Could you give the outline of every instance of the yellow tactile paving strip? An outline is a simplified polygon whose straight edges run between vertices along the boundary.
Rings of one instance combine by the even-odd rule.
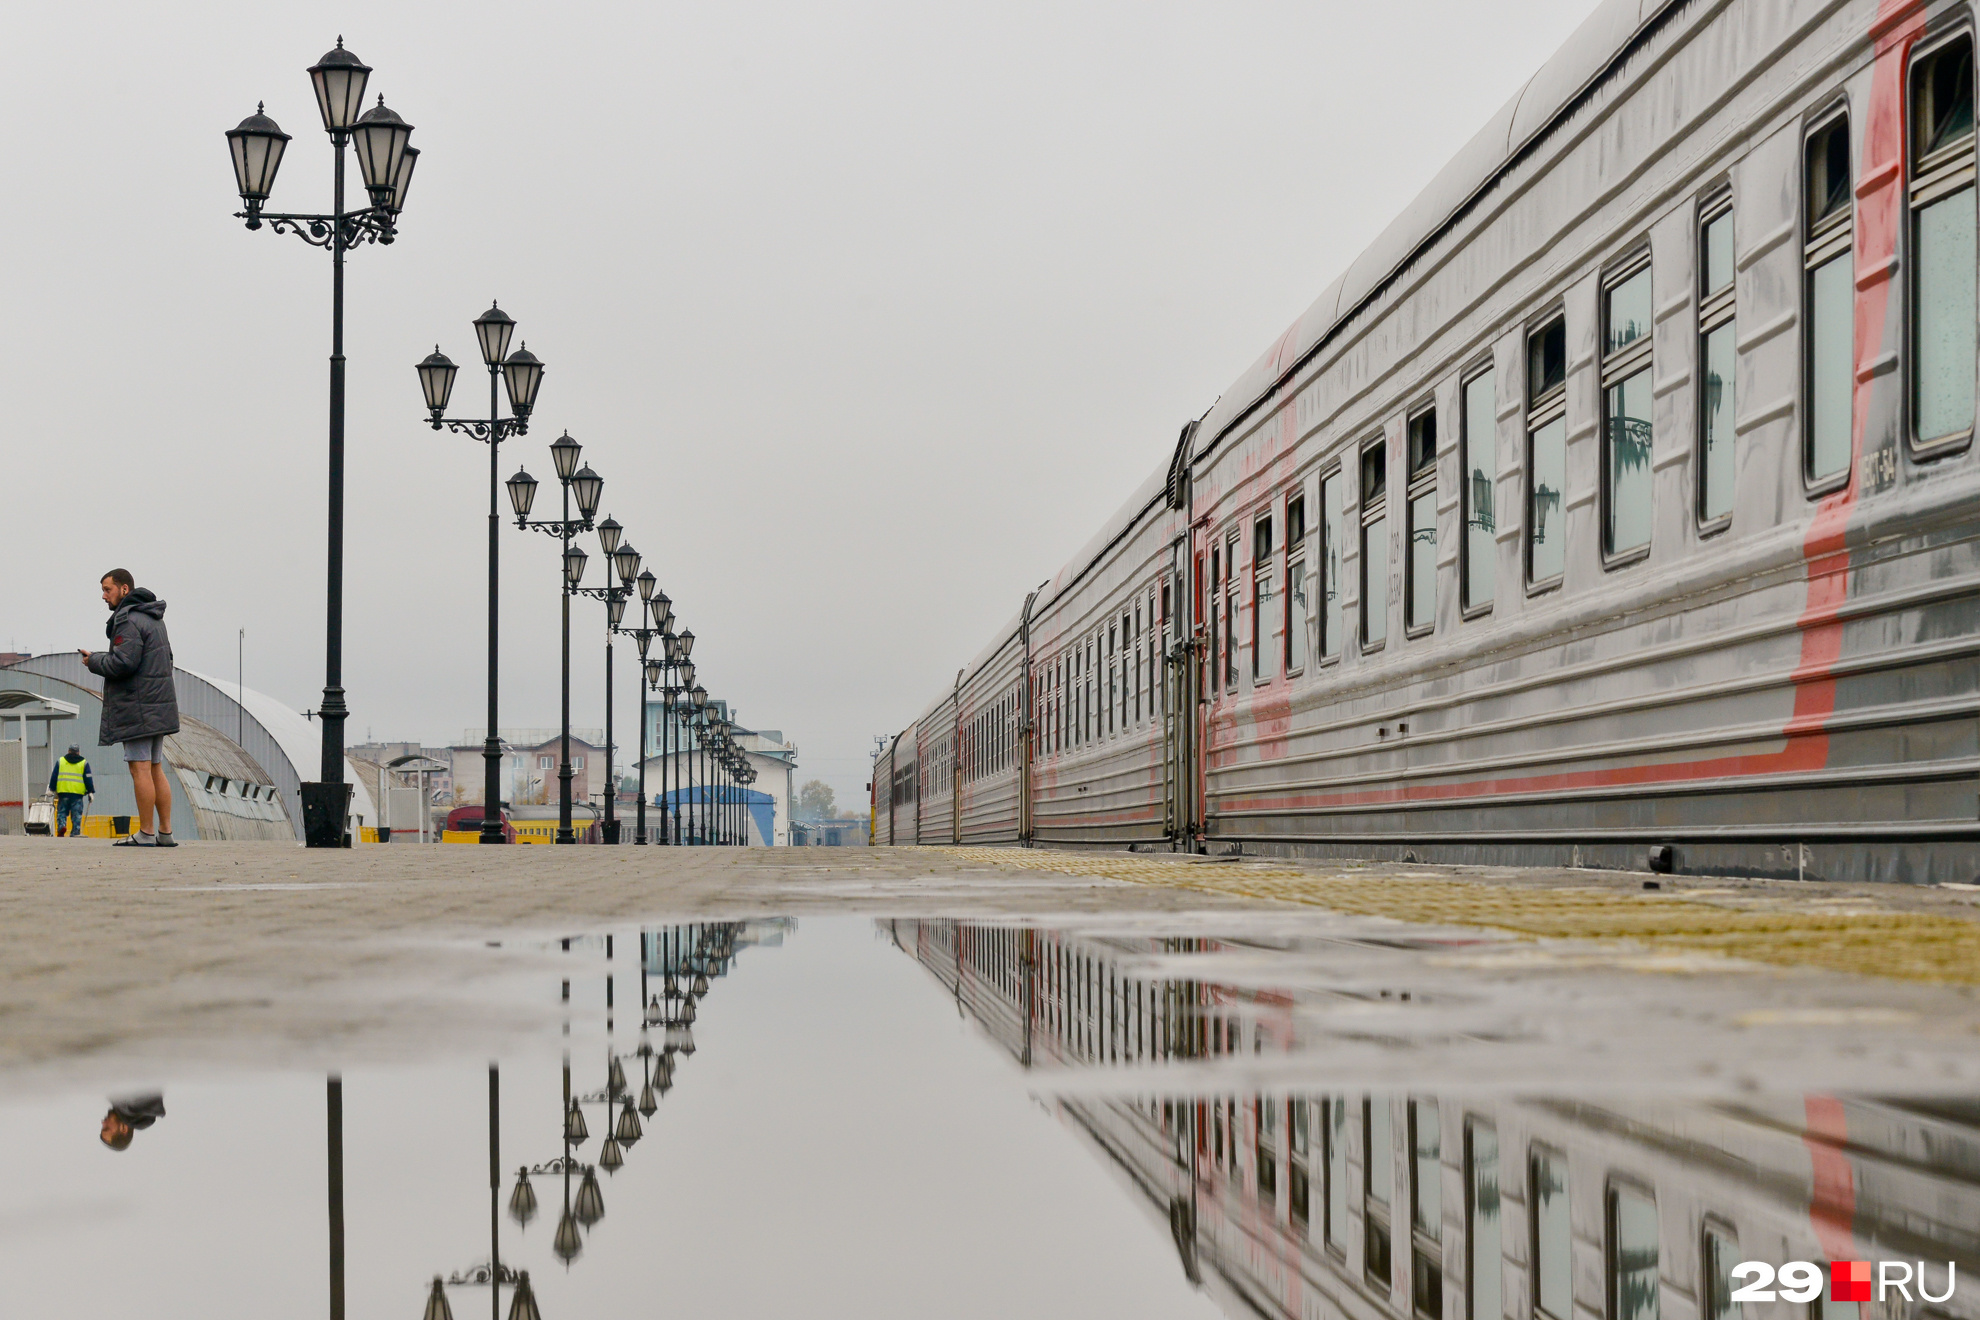
[[[1762,891],[1732,891],[1712,899],[1604,888],[1561,888],[1419,876],[1361,875],[1250,863],[1208,863],[1165,858],[963,846],[931,850],[965,862],[1079,875],[1314,905],[1345,913],[1386,917],[1420,923],[1495,928],[1534,937],[1631,940],[1658,949],[1714,953],[1757,962],[1948,984],[1980,984],[1980,921],[1928,913],[1838,909],[1837,905],[1769,897]]]

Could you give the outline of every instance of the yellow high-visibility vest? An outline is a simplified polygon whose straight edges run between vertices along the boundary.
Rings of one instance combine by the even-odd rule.
[[[87,759],[73,762],[64,757],[58,760],[57,767],[56,790],[58,794],[68,794],[81,795],[86,792],[86,776],[88,769]]]

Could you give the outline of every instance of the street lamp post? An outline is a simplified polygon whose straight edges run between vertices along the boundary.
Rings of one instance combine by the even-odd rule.
[[[694,735],[694,745],[689,750],[687,761],[691,789],[696,771],[696,759],[702,754],[704,743],[701,731],[703,726],[707,701],[707,693],[701,685],[695,684],[688,692],[691,712],[688,731]],[[698,820],[706,814],[702,812],[694,815],[696,821],[695,832],[706,835]],[[701,776],[705,791],[706,778],[704,770]]]
[[[437,348],[416,367],[433,429],[466,434],[489,445],[487,651],[487,728],[484,746],[484,810],[479,842],[485,845],[506,843],[501,816],[500,767],[502,751],[498,728],[499,536],[499,445],[505,437],[525,435],[545,367],[524,346],[511,355],[508,348],[516,323],[495,304],[473,322],[489,381],[489,406],[487,419],[444,419],[458,367]],[[512,416],[506,420],[499,416],[498,379],[506,385]]]
[[[301,785],[306,841],[312,847],[344,847],[351,788],[345,779],[343,734],[348,711],[341,679],[345,444],[344,269],[346,251],[367,242],[392,243],[418,154],[408,143],[413,128],[380,102],[371,111],[361,112],[370,69],[343,47],[341,36],[336,47],[309,69],[323,124],[333,143],[333,207],[329,214],[270,213],[264,210],[290,137],[260,107],[226,135],[244,210],[235,214],[253,231],[268,223],[273,233],[293,233],[311,245],[328,249],[332,257],[332,347],[329,377],[325,687],[316,713],[322,720],[319,780]],[[371,205],[353,212],[345,209],[345,159],[347,146],[355,148]]]
[[[650,657],[651,645],[654,639],[666,636],[662,628],[644,623],[636,628],[616,628],[618,632],[635,637],[641,661],[641,695],[638,776],[639,789],[636,810],[636,846],[649,843],[646,824],[646,763],[649,758],[648,735],[650,720],[648,694],[661,686],[666,660]],[[664,593],[658,592],[657,581],[651,569],[638,572],[636,583],[642,602],[642,618],[670,624],[671,603]]]
[[[640,575],[640,555],[629,545],[621,543],[622,527],[608,516],[598,526],[601,548],[621,580],[618,586],[589,587],[573,586],[572,592],[604,601],[607,609],[605,684],[605,769],[606,783],[603,832],[605,844],[616,845],[619,841],[619,825],[615,809],[613,697],[613,636],[620,631],[626,604]],[[651,574],[646,574],[642,586],[653,582]]]
[[[559,824],[555,841],[559,845],[577,842],[572,827],[572,767],[570,759],[570,599],[582,577],[587,556],[571,539],[579,533],[591,530],[604,483],[590,467],[576,468],[582,446],[565,432],[550,448],[563,495],[563,515],[560,519],[531,521],[528,517],[538,483],[523,469],[506,482],[519,527],[542,531],[557,538],[561,544],[564,582],[561,594],[561,715]],[[581,517],[572,520],[569,509],[575,496]]]

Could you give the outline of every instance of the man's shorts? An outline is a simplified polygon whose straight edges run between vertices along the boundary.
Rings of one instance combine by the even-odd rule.
[[[163,747],[165,735],[153,736],[128,740],[122,744],[125,763],[164,763]]]

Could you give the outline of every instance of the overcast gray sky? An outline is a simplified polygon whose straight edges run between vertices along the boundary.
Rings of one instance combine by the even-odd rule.
[[[23,6],[9,22],[16,63],[0,92],[13,131],[5,290],[7,554],[0,643],[42,652],[100,641],[96,576],[122,564],[165,598],[180,663],[231,676],[243,627],[248,683],[307,709],[321,693],[328,257],[294,239],[242,230],[222,134],[262,101],[293,137],[273,199],[276,209],[327,210],[331,155],[303,72],[342,33],[423,152],[398,244],[357,250],[350,262],[346,669],[352,736],[451,742],[483,719],[486,455],[479,443],[426,429],[412,365],[436,343],[466,367],[478,360],[468,322],[497,297],[548,368],[532,435],[503,453],[548,482],[547,443],[567,427],[606,482],[604,499],[696,633],[703,681],[753,726],[780,728],[800,745],[801,773],[861,798],[872,734],[899,730],[1166,454],[1175,434],[1275,338],[1593,8],[1592,0],[1361,2],[727,0],[721,4],[353,3],[334,7],[235,4]],[[552,541],[505,533],[503,723],[548,726],[557,720],[557,572]],[[602,724],[602,605],[577,603],[573,721]],[[474,412],[486,379],[464,371],[454,413]],[[621,708],[635,700],[629,646],[621,650]]]

